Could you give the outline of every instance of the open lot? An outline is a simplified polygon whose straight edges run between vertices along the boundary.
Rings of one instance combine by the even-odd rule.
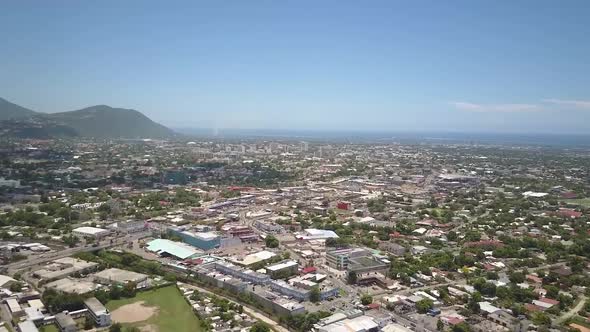
[[[200,322],[175,286],[170,286],[162,288],[138,293],[134,298],[109,301],[106,306],[112,313],[113,321],[122,323],[125,326],[135,326],[145,331],[156,332],[174,331],[177,332],[192,332],[201,330]]]
[[[572,204],[579,205],[585,207],[590,207],[590,198],[581,198],[577,199],[567,199],[562,201],[568,204]]]

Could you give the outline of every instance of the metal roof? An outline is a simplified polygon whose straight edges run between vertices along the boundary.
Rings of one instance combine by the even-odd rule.
[[[160,253],[166,253],[170,255],[174,256],[180,259],[186,259],[196,255],[200,253],[200,252],[185,244],[172,241],[165,239],[156,239],[148,243],[147,248],[150,251]]]

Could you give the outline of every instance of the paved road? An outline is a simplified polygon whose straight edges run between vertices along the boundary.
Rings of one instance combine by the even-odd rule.
[[[45,254],[21,261],[6,265],[5,267],[10,275],[11,275],[18,271],[38,265],[41,265],[47,262],[61,258],[66,257],[82,252],[88,252],[122,245],[127,242],[136,240],[140,238],[148,236],[150,232],[142,232],[114,238],[112,243],[107,239],[103,240],[104,243],[94,247],[90,246],[69,248],[58,252]]]

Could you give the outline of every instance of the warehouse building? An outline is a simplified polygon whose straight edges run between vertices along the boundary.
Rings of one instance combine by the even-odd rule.
[[[172,241],[165,239],[156,239],[149,242],[147,245],[146,249],[151,252],[155,253],[161,256],[172,257],[180,260],[184,260],[193,258],[203,254],[197,250],[193,247],[182,243]]]
[[[110,234],[110,231],[105,229],[94,227],[85,226],[83,227],[79,227],[72,230],[72,234],[73,234],[80,237],[87,238],[92,238],[99,239],[104,237]]]
[[[66,277],[74,273],[87,273],[96,269],[99,264],[94,262],[90,262],[70,257],[66,257],[52,261],[42,269],[33,272],[33,276],[42,280],[43,281],[49,281]]]
[[[126,284],[132,282],[136,284],[138,288],[143,288],[148,286],[148,276],[144,274],[138,273],[131,271],[124,270],[116,268],[110,268],[96,273],[92,275],[95,282],[105,285],[114,285],[112,284],[121,285]]]
[[[186,243],[205,251],[217,248],[219,248],[221,244],[221,237],[217,234],[213,232],[199,232],[197,233],[184,230],[180,228],[171,227],[167,230],[171,234],[179,237]]]

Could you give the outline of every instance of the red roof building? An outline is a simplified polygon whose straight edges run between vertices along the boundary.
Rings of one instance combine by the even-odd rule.
[[[369,309],[379,309],[380,305],[377,303],[371,303],[366,306]]]
[[[577,198],[577,194],[573,192],[565,192],[561,194],[561,197],[565,199],[573,199]]]
[[[317,268],[313,266],[309,266],[311,267],[307,267],[303,269],[302,269],[301,273],[304,274],[315,273],[317,270]]]
[[[556,215],[566,218],[579,218],[582,216],[582,212],[579,212],[574,210],[562,208],[555,212]]]

